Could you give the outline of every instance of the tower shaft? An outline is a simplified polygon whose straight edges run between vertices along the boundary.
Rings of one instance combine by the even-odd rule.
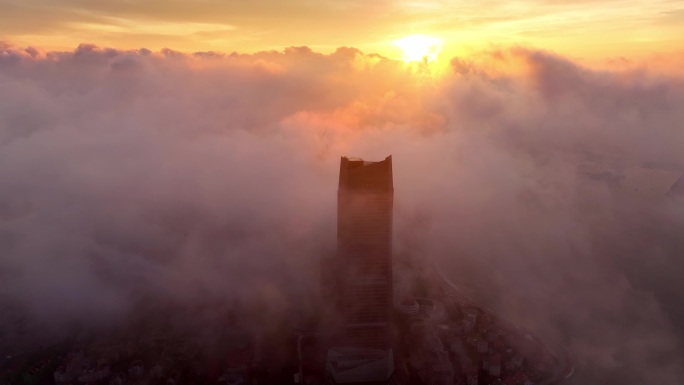
[[[338,196],[337,255],[337,301],[344,319],[346,346],[381,348],[389,348],[389,326],[392,301],[392,232],[393,190],[392,165],[391,156],[380,162],[371,162],[345,157],[341,159]]]

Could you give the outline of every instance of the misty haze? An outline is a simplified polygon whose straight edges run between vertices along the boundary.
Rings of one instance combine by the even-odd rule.
[[[440,273],[468,299],[543,341],[555,355],[563,354],[572,373],[555,384],[684,384],[684,259],[684,81],[680,74],[632,62],[597,68],[553,52],[521,47],[483,49],[469,56],[454,55],[440,74],[427,61],[410,63],[344,46],[326,54],[304,46],[248,54],[105,48],[86,43],[66,52],[0,42],[0,384],[307,383],[297,367],[298,337],[315,319],[318,332],[350,320],[337,314],[326,288],[325,261],[339,254],[344,209],[341,159],[355,167],[373,167],[388,158],[393,194],[374,220],[389,229],[390,283],[391,317],[396,317],[396,305],[437,291],[438,281],[425,279],[419,291],[402,278],[412,267]],[[110,372],[60,381],[56,374],[73,358]],[[262,376],[231,371],[231,367],[272,367]],[[384,339],[392,332],[381,328],[369,333]],[[327,285],[344,274],[333,269]],[[153,355],[164,351],[170,357],[164,361]],[[402,365],[395,363],[398,382]],[[326,383],[311,376],[308,383]]]

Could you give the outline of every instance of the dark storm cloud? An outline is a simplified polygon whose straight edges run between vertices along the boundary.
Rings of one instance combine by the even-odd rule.
[[[677,300],[677,271],[681,271],[681,209],[676,198],[641,200],[615,193],[608,184],[582,182],[575,168],[585,154],[597,154],[625,169],[656,163],[675,169],[682,166],[684,85],[680,79],[642,70],[594,71],[552,54],[518,48],[452,60],[453,73],[434,79],[397,62],[346,47],[326,56],[305,47],[246,55],[237,54],[124,51],[83,45],[70,52],[46,52],[3,46],[0,55],[0,244],[0,299],[25,310],[35,322],[44,324],[119,317],[141,296],[185,302],[209,298],[267,301],[277,314],[316,292],[318,257],[334,249],[335,195],[339,155],[357,155],[376,160],[393,153],[395,165],[397,251],[440,263],[459,282],[479,285],[477,292],[512,319],[568,345],[583,362],[598,363],[594,380],[621,364],[626,368],[609,375],[629,383],[676,383],[683,378],[678,313],[668,308],[667,295]]]

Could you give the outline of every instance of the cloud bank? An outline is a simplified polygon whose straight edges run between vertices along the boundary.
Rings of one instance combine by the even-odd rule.
[[[267,302],[276,314],[286,312],[301,298],[316,297],[318,258],[334,249],[336,184],[340,154],[376,159],[394,154],[396,201],[396,251],[439,262],[457,281],[480,287],[476,291],[511,318],[564,342],[576,353],[584,371],[578,381],[638,383],[678,383],[682,382],[681,285],[675,272],[681,270],[683,205],[677,196],[642,196],[622,187],[626,182],[590,182],[577,173],[578,164],[598,158],[621,175],[637,168],[682,172],[684,140],[684,79],[643,69],[593,70],[547,52],[510,48],[452,60],[449,73],[438,77],[427,70],[346,47],[324,56],[305,47],[246,55],[237,54],[125,51],[82,45],[72,52],[49,52],[3,44],[0,49],[0,305],[19,310],[32,322],[49,327],[79,320],[97,322],[121,318],[140,297],[191,303],[204,299]]]

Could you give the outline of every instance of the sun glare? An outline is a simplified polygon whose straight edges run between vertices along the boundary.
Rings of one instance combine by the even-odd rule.
[[[431,62],[435,60],[440,52],[442,47],[442,42],[439,38],[423,35],[411,35],[394,41],[394,45],[402,49],[403,53],[403,60],[406,62],[420,62],[424,61]]]

